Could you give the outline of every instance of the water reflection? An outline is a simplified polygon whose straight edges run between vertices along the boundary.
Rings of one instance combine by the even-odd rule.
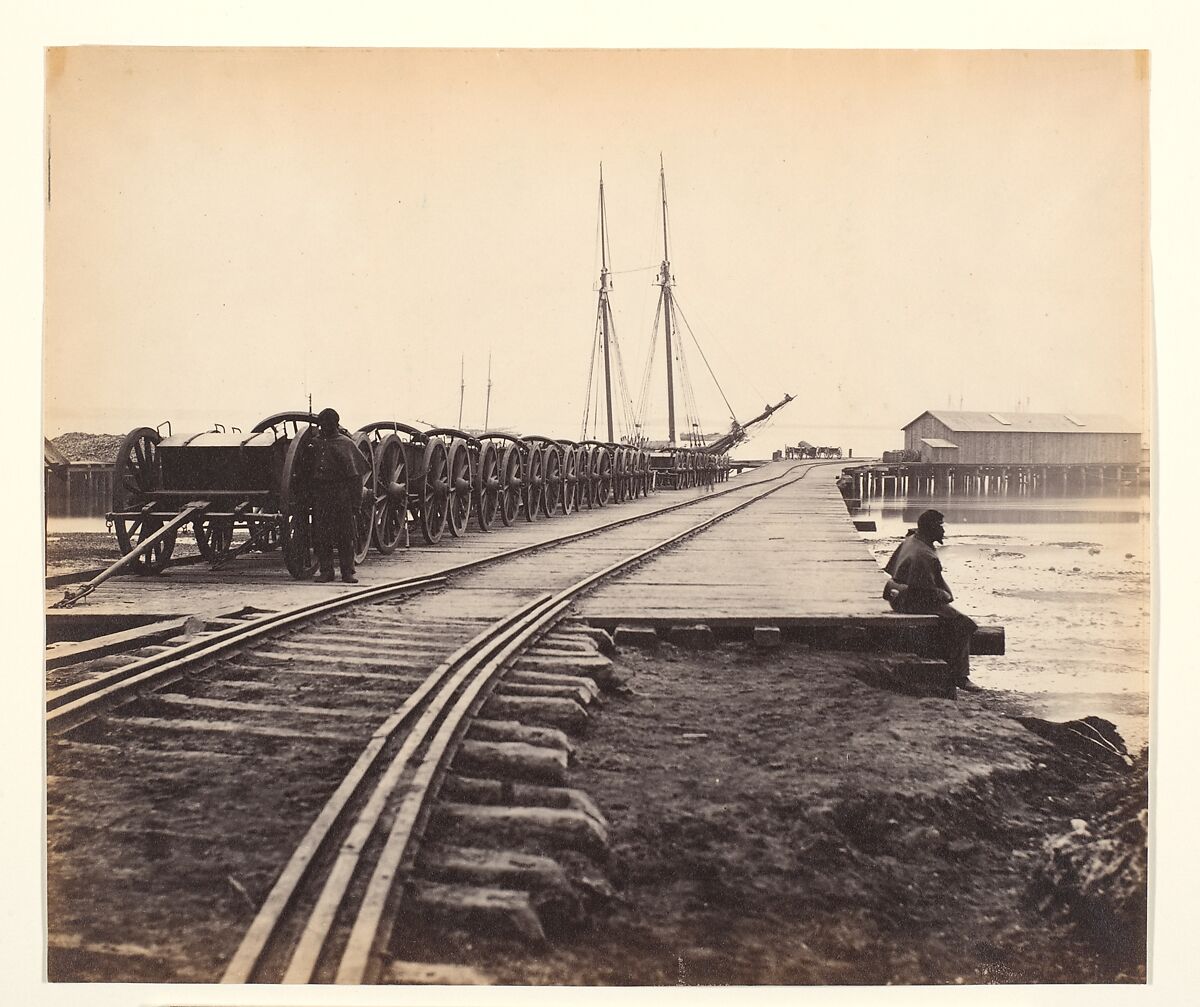
[[[1085,524],[1136,523],[1148,520],[1150,513],[1150,499],[1144,495],[1139,497],[1085,497],[1042,499],[1019,498],[1004,500],[993,498],[986,499],[958,497],[954,498],[918,496],[882,501],[877,498],[852,511],[856,515],[873,515],[889,523],[896,522],[913,525],[924,510],[933,508],[944,512],[946,524]]]

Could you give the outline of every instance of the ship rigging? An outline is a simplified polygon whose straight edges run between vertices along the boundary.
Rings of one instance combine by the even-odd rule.
[[[660,451],[670,451],[685,447],[723,455],[748,437],[748,428],[764,421],[793,399],[790,394],[745,423],[739,421],[696,336],[678,302],[671,266],[665,168],[660,154],[660,186],[662,233],[662,258],[654,283],[660,289],[636,406],[629,393],[610,300],[613,284],[602,164],[600,171],[598,222],[601,266],[581,438],[597,436],[601,412],[605,417],[609,443],[621,442]],[[729,413],[730,427],[725,434],[704,433],[685,350],[684,330],[690,338]],[[657,347],[661,338],[665,352],[667,440],[650,440],[646,432]],[[677,429],[676,407],[677,376],[686,428],[681,434]],[[603,393],[596,367],[599,356],[603,378]],[[621,411],[614,410],[614,397]]]

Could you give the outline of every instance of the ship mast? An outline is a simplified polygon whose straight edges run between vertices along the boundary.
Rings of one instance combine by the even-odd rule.
[[[602,328],[607,426],[608,442],[614,442],[614,430],[610,346],[610,320],[611,310],[608,297],[611,287],[607,259],[607,249],[608,245],[602,162],[601,162],[599,191],[600,197],[600,236],[602,263],[599,288],[598,311]]]
[[[463,405],[465,393],[465,354],[460,358],[460,402],[458,414],[458,426],[461,430],[462,420]]]
[[[492,386],[492,355],[489,350],[487,393],[486,391],[484,431],[489,429],[488,425],[490,414],[490,398]]]
[[[660,308],[664,321],[666,360],[668,419],[668,443],[673,446],[676,442],[672,347],[673,313],[672,278],[670,272],[667,226],[667,205],[665,187],[665,170],[660,152],[660,179],[662,199],[663,239],[663,255],[658,282],[661,289],[660,298]]]

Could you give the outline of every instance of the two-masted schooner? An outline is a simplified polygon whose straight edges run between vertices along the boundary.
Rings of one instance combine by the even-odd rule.
[[[601,411],[606,419],[607,442],[628,444],[651,450],[651,462],[658,486],[681,487],[697,483],[696,473],[710,467],[724,467],[727,452],[748,437],[747,429],[766,420],[794,398],[789,394],[745,423],[739,421],[676,299],[671,269],[665,168],[660,155],[660,183],[663,253],[655,281],[660,291],[636,405],[629,392],[609,298],[613,287],[603,172],[601,165],[599,189],[599,227],[601,268],[598,289],[598,301],[580,440],[597,436]],[[700,355],[729,412],[731,426],[725,434],[704,434],[692,385],[680,322]],[[646,433],[647,408],[660,332],[665,358],[667,434],[666,440],[651,440]],[[677,370],[686,429],[681,434],[677,428],[676,403]],[[602,361],[603,391],[601,396],[596,368],[597,358]],[[614,410],[614,378],[617,386],[615,399],[621,412]]]

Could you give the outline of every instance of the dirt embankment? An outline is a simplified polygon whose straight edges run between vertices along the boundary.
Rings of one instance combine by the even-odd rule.
[[[554,934],[547,953],[455,933],[435,949],[408,948],[488,969],[505,983],[628,984],[885,984],[1145,981],[1145,833],[1127,829],[1124,911],[1095,912],[1108,898],[1075,899],[1078,877],[1097,875],[1083,853],[1072,870],[1047,846],[1065,834],[1099,833],[1146,807],[1144,759],[1140,770],[1040,736],[1012,717],[990,708],[988,693],[961,693],[957,700],[914,698],[876,690],[854,677],[875,656],[790,649],[765,657],[744,646],[729,645],[700,656],[664,647],[658,656],[623,654],[620,661],[629,692],[612,697],[581,746],[572,782],[590,793],[611,821],[612,856],[606,870],[617,894],[583,932]]]

